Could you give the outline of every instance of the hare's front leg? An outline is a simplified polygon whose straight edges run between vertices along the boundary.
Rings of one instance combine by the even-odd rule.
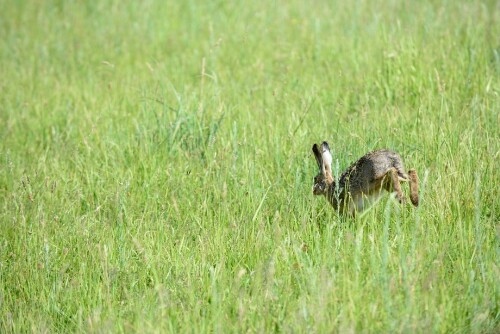
[[[384,183],[384,187],[387,191],[396,193],[396,199],[400,202],[398,203],[404,204],[405,200],[401,187],[400,181],[399,180],[399,176],[397,171],[396,168],[392,168],[390,169],[389,169],[384,177],[385,181]]]

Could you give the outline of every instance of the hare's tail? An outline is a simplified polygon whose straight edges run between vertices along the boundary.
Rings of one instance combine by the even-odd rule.
[[[418,186],[418,177],[417,173],[415,169],[409,169],[408,173],[410,180],[410,199],[412,203],[415,207],[418,207],[419,203]]]

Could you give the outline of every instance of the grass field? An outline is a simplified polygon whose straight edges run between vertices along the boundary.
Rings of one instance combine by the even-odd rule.
[[[500,5],[495,1],[230,1],[19,1],[0,1],[0,333],[108,332],[269,333],[500,333],[500,213],[498,164],[500,148]],[[408,168],[417,168],[421,183],[421,207],[401,206],[387,196],[359,218],[340,218],[324,199],[311,195],[312,178],[318,172],[310,146],[325,139],[330,142],[337,172],[371,149],[386,147],[400,152]]]

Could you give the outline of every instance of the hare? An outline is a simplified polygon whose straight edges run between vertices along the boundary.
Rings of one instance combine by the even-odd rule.
[[[382,189],[395,193],[398,201],[403,204],[405,200],[400,182],[410,181],[410,200],[415,207],[419,205],[418,188],[418,177],[415,169],[410,169],[406,174],[401,157],[395,152],[385,149],[376,150],[366,154],[350,166],[340,177],[337,184],[332,173],[332,157],[328,143],[325,141],[319,146],[315,143],[312,148],[320,171],[314,178],[313,195],[324,195],[334,208],[344,215],[346,209],[353,216],[358,212],[362,211],[382,194]]]

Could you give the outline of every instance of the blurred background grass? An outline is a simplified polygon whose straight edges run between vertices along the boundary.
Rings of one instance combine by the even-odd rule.
[[[162,2],[158,1],[126,2],[0,1],[0,144],[1,154],[0,327],[2,332],[281,332],[498,332],[499,300],[498,150],[500,45],[498,1],[426,1],[415,2],[387,1]],[[385,147],[400,151],[408,167],[417,168],[423,184],[421,209],[400,209],[387,198],[357,221],[339,219],[323,199],[313,198],[310,189],[316,169],[310,150],[312,143],[328,139],[340,171],[368,150]]]

